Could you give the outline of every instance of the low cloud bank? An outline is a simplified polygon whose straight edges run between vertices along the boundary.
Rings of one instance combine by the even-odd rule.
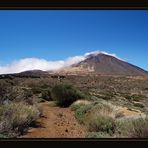
[[[115,54],[110,54],[106,52],[102,51],[92,51],[94,52],[90,52],[83,54],[85,55],[79,56],[70,57],[64,60],[53,61],[49,61],[44,59],[34,58],[26,58],[15,61],[12,62],[12,63],[2,66],[0,66],[0,74],[2,74],[17,73],[29,70],[41,70],[45,71],[52,70],[56,70],[69,66],[73,64],[75,64],[86,59],[88,55],[95,54],[93,55],[101,53],[108,55],[113,56],[119,59]]]

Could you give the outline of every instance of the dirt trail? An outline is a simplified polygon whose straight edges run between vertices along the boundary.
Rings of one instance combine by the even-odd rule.
[[[21,136],[20,138],[85,138],[86,133],[86,129],[79,124],[76,120],[74,116],[74,112],[69,109],[71,108],[62,108],[55,106],[52,105],[53,102],[45,102],[40,104],[43,113],[43,117],[41,117],[38,121],[41,126],[42,127],[33,128],[29,129],[26,135]]]

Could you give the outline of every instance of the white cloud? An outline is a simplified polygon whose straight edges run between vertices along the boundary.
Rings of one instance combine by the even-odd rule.
[[[120,58],[114,53],[110,54],[112,53],[108,53],[104,51],[96,50],[98,51],[94,51],[86,53],[83,55],[86,57],[90,55],[104,54],[111,56],[116,57],[116,58],[121,60],[124,61],[124,60]]]
[[[53,61],[49,61],[44,59],[32,58],[27,58],[16,61],[13,62],[4,66],[0,66],[0,74],[16,73],[29,70],[37,70],[37,69],[46,71],[47,70],[57,70],[64,67],[69,66],[73,64],[81,61],[85,59],[84,58],[83,56],[74,56],[76,57],[71,57],[65,60]]]
[[[15,61],[12,62],[12,63],[2,66],[0,66],[0,74],[17,73],[24,71],[31,70],[44,70],[42,71],[51,70],[57,70],[71,65],[77,63],[86,59],[88,55],[93,54],[97,54],[101,53],[113,56],[117,58],[119,58],[114,54],[110,54],[106,52],[102,51],[92,51],[94,52],[85,53],[84,55],[80,56],[78,56],[70,57],[64,60],[54,61],[49,61],[44,59],[34,58],[26,58]]]

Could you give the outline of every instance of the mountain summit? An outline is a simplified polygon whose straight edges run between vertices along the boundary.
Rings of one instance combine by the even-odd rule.
[[[86,57],[86,59],[76,64],[71,65],[71,67],[66,68],[60,71],[64,73],[70,74],[75,73],[73,74],[86,73],[90,73],[106,75],[129,75],[134,76],[143,75],[147,75],[147,72],[144,70],[138,67],[127,62],[121,60],[116,57],[102,53],[97,53],[99,54],[91,54]]]

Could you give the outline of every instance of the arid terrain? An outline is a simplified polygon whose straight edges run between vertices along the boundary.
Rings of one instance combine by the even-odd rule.
[[[45,102],[40,104],[42,109],[42,117],[38,120],[38,124],[41,126],[37,128],[32,128],[29,130],[28,130],[27,134],[21,137],[22,138],[85,138],[86,134],[86,129],[82,126],[77,122],[74,116],[74,112],[73,112],[68,108],[63,108],[57,107],[53,105],[53,102]]]
[[[95,108],[95,104],[100,104],[103,102],[113,105],[115,116],[120,116],[124,119],[145,117],[148,111],[147,107],[148,105],[148,77],[138,76],[125,76],[127,77],[119,76],[87,75],[75,76],[77,75],[67,75],[60,79],[54,75],[48,75],[48,77],[33,78],[29,77],[22,77],[2,78],[0,81],[1,87],[3,86],[4,90],[0,90],[6,93],[12,100],[6,99],[8,100],[4,102],[15,102],[13,103],[26,102],[30,105],[39,109],[40,114],[35,120],[35,124],[28,125],[23,129],[26,129],[22,132],[17,133],[8,135],[8,137],[29,138],[84,138],[88,137],[89,133],[95,133],[89,131],[88,126],[87,119],[82,122],[80,118],[84,117],[77,117],[76,106],[91,106],[93,112],[93,108]],[[85,95],[84,103],[86,99],[90,104],[81,103],[76,105],[72,104],[71,106],[62,108],[64,107],[57,106],[55,102],[50,96],[50,92],[55,85],[71,85]],[[6,130],[1,122],[1,130],[4,135],[8,132],[14,132],[13,130],[9,131]],[[97,137],[96,135],[92,135],[89,137]],[[97,109],[94,114],[100,110]],[[83,113],[78,113],[81,116]],[[7,116],[5,114],[5,121]],[[21,118],[17,120],[22,120]]]
[[[128,68],[128,63],[124,64],[116,59],[109,59],[109,60],[115,68],[112,72],[112,68],[108,69],[104,67],[102,72],[110,72],[107,74],[98,73],[99,69],[99,65],[96,65],[98,57],[90,57],[83,64],[82,62],[69,68],[64,69],[60,71],[52,72],[36,70],[32,71],[28,71],[16,74],[0,75],[0,137],[3,138],[148,138],[148,120],[147,116],[148,112],[148,75],[145,71],[130,65]],[[109,65],[108,64],[108,58],[101,56],[101,63]],[[89,68],[93,61],[94,63],[94,70],[86,68],[86,64]],[[128,71],[130,72],[126,75],[121,73],[127,72]],[[117,74],[119,66],[120,74]],[[79,70],[74,70],[74,67]]]

